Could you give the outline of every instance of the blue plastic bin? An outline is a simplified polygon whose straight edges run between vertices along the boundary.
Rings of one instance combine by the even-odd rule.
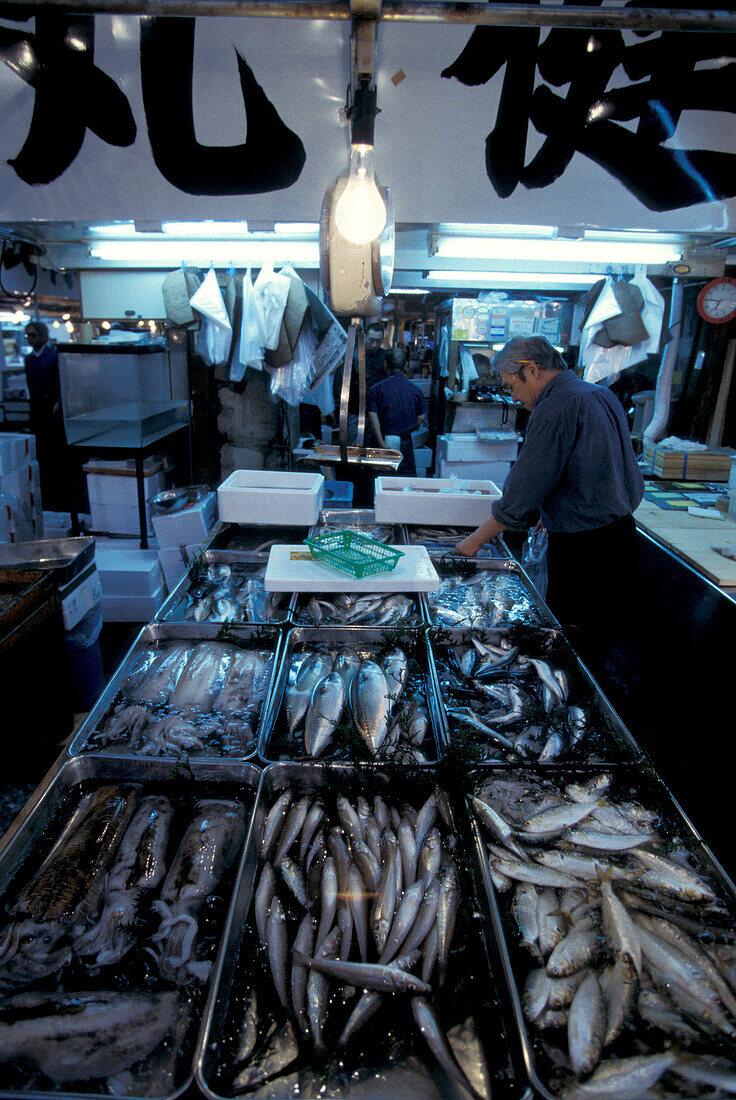
[[[351,508],[353,497],[353,483],[348,481],[328,480],[324,484],[324,507],[331,508]]]

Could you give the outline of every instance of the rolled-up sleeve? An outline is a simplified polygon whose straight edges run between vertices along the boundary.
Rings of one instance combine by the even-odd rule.
[[[534,514],[560,481],[574,443],[575,435],[574,416],[571,409],[552,417],[542,416],[529,419],[525,441],[517,459],[506,480],[501,498],[492,504],[492,514],[497,521],[508,527],[528,526]]]

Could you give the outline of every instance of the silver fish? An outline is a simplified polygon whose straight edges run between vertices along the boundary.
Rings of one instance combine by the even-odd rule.
[[[389,713],[393,712],[398,701],[403,693],[408,677],[408,660],[404,651],[399,648],[395,648],[383,659],[382,668],[386,680],[389,697]]]
[[[311,798],[308,794],[291,807],[285,819],[279,835],[277,848],[274,858],[274,863],[277,867],[281,861],[290,850],[303,828],[311,803]]]
[[[566,1086],[562,1092],[562,1100],[640,1100],[675,1063],[677,1056],[673,1050],[662,1054],[616,1059],[600,1064],[590,1078],[584,1083],[576,1082]]]
[[[518,830],[518,835],[527,838],[536,840],[549,839],[560,835],[571,828],[590,815],[595,807],[595,803],[588,804],[577,804],[557,806],[547,809],[535,814],[524,823],[522,829]]]
[[[406,889],[396,909],[389,934],[384,948],[379,958],[379,963],[385,964],[392,960],[401,948],[417,917],[425,891],[423,883],[415,882]]]
[[[605,1000],[607,1025],[604,1041],[604,1047],[615,1041],[629,1018],[635,1001],[638,984],[636,968],[628,955],[620,955],[612,966],[603,971],[601,975],[601,989]]]
[[[589,972],[579,986],[571,1003],[568,1025],[568,1041],[570,1060],[576,1076],[584,1076],[590,1073],[598,1063],[602,1052],[606,1029],[605,1005],[598,978],[593,972]]]
[[[449,953],[452,942],[460,901],[460,888],[454,864],[450,863],[441,878],[437,914],[438,952],[439,976],[440,985],[444,985],[448,961]]]
[[[383,1000],[383,994],[366,990],[361,997],[352,1012],[338,1039],[338,1046],[344,1046],[355,1033],[379,1008]],[[399,970],[411,971],[420,954],[415,951],[398,957],[388,965]]]
[[[356,933],[361,958],[364,962],[367,958],[368,922],[367,898],[365,883],[357,866],[352,865],[349,873],[347,899]]]
[[[271,863],[264,863],[255,896],[255,916],[258,933],[262,944],[267,945],[267,928],[268,916],[271,904],[275,891],[275,877]]]
[[[455,1059],[444,1036],[434,1013],[428,1001],[423,997],[412,997],[411,1006],[413,1015],[418,1028],[429,1047],[448,1076],[471,1094],[475,1095],[473,1088]]]
[[[292,960],[292,964],[290,980],[291,1002],[300,1031],[306,1037],[309,1033],[309,1025],[306,1013],[306,995],[308,976],[308,969]],[[314,948],[315,929],[316,925],[313,917],[307,913],[300,923],[293,945],[296,950],[305,954],[311,954]]]
[[[290,733],[294,732],[306,715],[313,691],[317,684],[332,671],[333,663],[333,656],[317,652],[309,655],[301,663],[292,682],[288,685],[285,693],[284,706],[288,728]]]
[[[657,889],[684,900],[715,903],[717,899],[713,890],[696,872],[644,849],[636,849],[631,854],[645,867],[645,873],[640,879],[646,887]]]
[[[283,857],[279,864],[279,870],[286,885],[299,904],[305,909],[309,909],[311,904],[307,891],[305,880],[298,865],[288,857]]]
[[[345,699],[345,689],[343,679],[339,672],[333,671],[318,683],[314,689],[305,719],[304,734],[305,750],[310,757],[320,756],[329,745],[343,712]]]
[[[279,898],[274,896],[271,905],[267,925],[267,947],[269,964],[275,988],[282,1005],[286,1007],[288,1000],[287,958],[287,935],[285,914]]]
[[[511,907],[513,915],[520,933],[520,945],[528,951],[536,961],[541,962],[543,957],[539,947],[539,924],[537,891],[534,885],[529,883],[520,883],[515,889]]]
[[[301,964],[317,970],[328,977],[348,983],[353,986],[378,992],[395,993],[428,994],[432,990],[427,984],[409,972],[399,970],[387,965],[343,961],[331,958],[309,958],[295,952],[295,957]]]
[[[370,925],[379,952],[383,951],[387,941],[397,902],[398,893],[395,863],[400,860],[398,845],[394,844],[390,849],[385,863],[379,888],[371,910]]]
[[[553,981],[543,967],[529,971],[522,993],[522,1007],[526,1018],[533,1022],[537,1020],[547,1008]]]
[[[325,975],[315,968],[309,968],[309,976],[307,982],[307,1015],[310,1029],[315,1049],[318,1054],[326,1054],[326,1049],[323,1034],[327,1004],[329,983]],[[318,946],[314,956],[322,959],[335,958],[339,949],[342,937],[339,927],[335,927],[323,940]],[[297,960],[301,965],[305,965],[305,956]]]
[[[387,681],[382,669],[374,661],[364,660],[361,665],[351,685],[350,704],[355,726],[371,755],[375,755],[381,747],[388,733],[388,723],[391,703]]]
[[[596,931],[588,930],[579,930],[575,928],[554,949],[546,963],[547,971],[552,977],[559,977],[569,975],[594,961],[600,952],[601,944],[601,937]]]
[[[279,797],[268,812],[264,824],[261,842],[261,859],[267,859],[272,848],[275,843],[285,819],[292,799],[292,790],[286,789]]]
[[[258,1006],[256,989],[252,988],[249,992],[242,1023],[237,1036],[234,1059],[235,1064],[239,1065],[248,1060],[255,1049],[258,1035]]]
[[[237,1075],[233,1083],[232,1091],[236,1094],[253,1090],[273,1077],[284,1072],[294,1063],[299,1053],[297,1038],[291,1021],[287,1020],[279,1029],[275,1030],[265,1047],[249,1065]]]
[[[425,889],[437,875],[442,860],[442,841],[440,831],[434,826],[429,832],[419,853],[417,864],[417,878],[424,883]]]
[[[329,933],[333,924],[336,910],[338,889],[336,868],[333,857],[329,856],[324,862],[321,879],[321,905],[320,920],[316,940],[318,947]]]

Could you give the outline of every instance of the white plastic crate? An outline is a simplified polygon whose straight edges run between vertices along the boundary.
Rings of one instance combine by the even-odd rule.
[[[520,438],[515,432],[489,431],[483,435],[487,438],[480,438],[474,433],[452,433],[439,436],[437,442],[437,456],[454,462],[495,462],[516,460]]]
[[[462,526],[477,526],[489,518],[491,502],[501,496],[499,488],[491,480],[468,480],[461,484],[459,479],[388,477],[380,477],[375,480],[375,517],[377,522]]]
[[[319,474],[248,470],[236,470],[218,487],[218,508],[220,521],[225,523],[283,526],[310,526],[317,523],[323,504],[324,492],[324,476]]]

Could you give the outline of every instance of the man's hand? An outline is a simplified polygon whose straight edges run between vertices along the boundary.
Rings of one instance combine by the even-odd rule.
[[[471,534],[461,541],[457,543],[455,548],[457,553],[464,556],[472,557],[476,557],[484,542],[479,543],[473,534]]]

